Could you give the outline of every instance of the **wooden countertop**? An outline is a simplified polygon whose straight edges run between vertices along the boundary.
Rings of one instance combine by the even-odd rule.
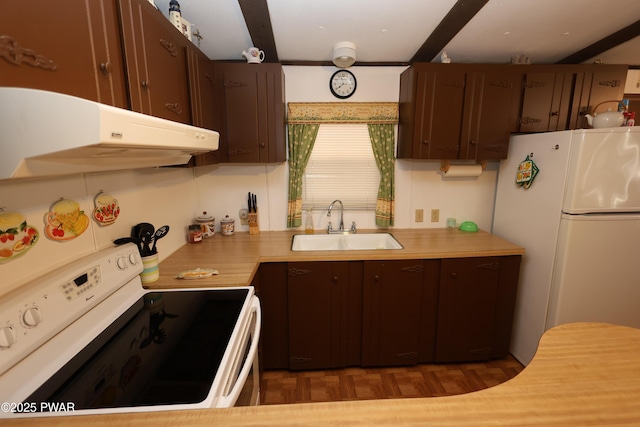
[[[258,236],[240,232],[232,236],[223,236],[218,234],[197,244],[186,244],[160,264],[160,279],[148,286],[156,289],[185,287],[238,286],[249,285],[260,263],[265,262],[351,260],[427,259],[511,255],[524,255],[525,249],[484,231],[472,233],[453,229],[438,228],[440,229],[394,229],[389,232],[404,246],[399,250],[328,251],[313,251],[295,252],[291,250],[292,237],[302,232],[286,231],[261,232]],[[175,278],[181,271],[200,267],[217,269],[219,274],[210,278],[194,280],[181,280]],[[373,230],[359,230],[359,233],[386,232]]]
[[[238,408],[135,413],[92,416],[2,420],[3,427],[27,425],[31,427],[86,426],[103,427],[120,426],[152,427],[171,426],[333,426],[338,425],[361,426],[381,425],[478,426],[577,426],[596,425],[600,426],[637,425],[640,421],[640,329],[593,323],[575,323],[556,327],[546,332],[531,363],[515,378],[491,388],[458,396],[282,405]]]

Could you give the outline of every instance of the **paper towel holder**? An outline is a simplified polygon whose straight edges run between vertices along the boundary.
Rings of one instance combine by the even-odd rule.
[[[441,171],[447,173],[451,165],[451,160],[441,160],[441,165],[440,169]],[[483,172],[486,168],[487,162],[487,160],[480,160],[478,163],[482,166],[482,167]]]

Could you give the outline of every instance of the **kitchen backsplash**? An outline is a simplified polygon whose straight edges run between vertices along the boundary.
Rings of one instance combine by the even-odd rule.
[[[256,194],[258,199],[260,230],[286,230],[287,189],[288,169],[286,163],[273,165],[220,165],[195,168],[166,168],[91,174],[47,179],[0,181],[0,207],[6,210],[22,212],[29,223],[41,231],[39,242],[23,256],[0,265],[0,296],[21,285],[75,259],[107,247],[118,237],[129,236],[132,226],[140,222],[150,222],[157,227],[167,223],[172,230],[158,245],[160,262],[186,243],[186,226],[204,211],[214,216],[217,229],[224,215],[236,218],[236,231],[248,231],[248,226],[241,226],[238,218],[239,210],[247,207],[246,196],[248,192]],[[498,163],[490,163],[481,177],[443,179],[439,172],[440,162],[401,160],[396,162],[396,228],[445,227],[447,217],[454,217],[459,221],[474,220],[483,229],[488,230],[491,226]],[[45,214],[59,198],[75,199],[88,214],[94,207],[94,198],[101,191],[111,194],[120,203],[121,213],[114,225],[103,227],[92,220],[87,231],[73,240],[62,242],[49,240],[43,234]],[[334,67],[284,67],[287,102],[336,102],[329,93],[327,82]],[[399,90],[399,76],[404,67],[353,67],[359,78],[358,91],[350,102],[396,101]],[[346,210],[345,222],[355,221],[360,229],[375,228],[373,211]],[[326,212],[316,211],[313,216],[316,229],[325,229],[327,224]],[[414,222],[416,209],[424,209],[424,222]],[[439,209],[439,222],[430,222],[430,209]],[[217,235],[213,238],[232,238]]]

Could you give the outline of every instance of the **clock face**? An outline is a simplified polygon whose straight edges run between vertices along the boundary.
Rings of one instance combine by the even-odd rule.
[[[355,92],[357,83],[354,75],[350,71],[344,70],[339,70],[333,74],[330,80],[330,89],[332,94],[338,98],[343,99],[350,97]]]

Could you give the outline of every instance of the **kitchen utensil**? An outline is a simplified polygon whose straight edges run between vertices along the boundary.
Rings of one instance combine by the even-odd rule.
[[[163,226],[158,228],[155,232],[153,238],[153,245],[151,249],[151,254],[155,254],[157,253],[156,246],[158,240],[162,238],[168,234],[170,228],[167,224]]]
[[[125,244],[128,243],[134,243],[137,245],[139,250],[141,249],[140,242],[140,240],[136,238],[132,237],[127,237],[123,238],[119,238],[115,240],[114,239],[114,244],[119,245]]]
[[[141,256],[147,256],[151,254],[151,247],[150,247],[153,236],[155,232],[155,228],[152,224],[148,223],[138,223],[134,228],[134,235],[131,237],[135,237],[139,239],[141,243]]]

